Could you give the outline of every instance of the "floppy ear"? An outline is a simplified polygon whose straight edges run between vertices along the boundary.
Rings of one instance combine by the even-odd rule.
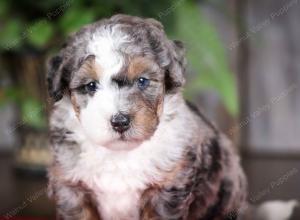
[[[48,61],[47,72],[47,83],[49,96],[54,99],[55,102],[59,101],[63,97],[65,92],[68,87],[68,79],[70,75],[70,71],[67,69],[65,65],[63,65],[64,61],[62,55],[57,55],[53,57]]]
[[[154,19],[145,19],[145,23],[148,25],[149,29],[148,36],[150,40],[150,43],[154,49],[153,49],[158,56],[162,66],[164,66],[165,72],[165,85],[166,91],[172,93],[176,92],[184,85],[185,81],[186,62],[185,55],[185,51],[183,43],[177,40],[173,41],[168,39],[164,31],[163,26],[160,22]]]
[[[167,70],[166,71],[165,79],[166,87],[166,91],[175,92],[185,84],[185,74],[186,68],[185,49],[183,43],[180,41],[174,40],[176,41],[170,41],[170,44],[171,62]]]

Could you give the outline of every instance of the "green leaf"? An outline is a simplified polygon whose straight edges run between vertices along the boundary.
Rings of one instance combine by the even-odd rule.
[[[232,115],[236,115],[238,112],[238,102],[236,84],[234,75],[229,68],[224,49],[218,34],[213,25],[206,20],[201,14],[201,11],[196,3],[186,1],[176,9],[177,23],[175,33],[173,33],[173,37],[183,40],[187,49],[187,57],[193,73],[196,74],[188,81],[186,94],[189,96],[193,95],[202,90],[213,89],[217,91],[223,102],[226,108]]]
[[[91,9],[86,9],[82,8],[70,7],[60,19],[59,21],[59,25],[64,34],[64,35],[68,35],[69,33],[77,31],[81,27],[86,24],[93,22],[96,16],[95,15],[94,11]]]
[[[24,99],[21,107],[21,111],[22,121],[26,124],[33,127],[38,128],[42,128],[46,126],[46,120],[44,112],[44,107],[41,102],[33,98],[27,98],[25,101]]]
[[[27,30],[28,38],[29,43],[33,45],[34,47],[39,48],[43,48],[49,41],[53,35],[54,31],[53,25],[48,21],[44,19],[39,21],[38,21],[31,24]]]
[[[22,29],[22,24],[20,20],[16,19],[12,19],[5,23],[4,26],[3,30],[0,31],[0,35],[1,49],[8,50],[14,49],[18,49],[21,45],[22,41],[21,33]]]

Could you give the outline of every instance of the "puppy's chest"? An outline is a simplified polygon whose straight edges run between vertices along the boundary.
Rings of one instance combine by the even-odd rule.
[[[95,199],[97,203],[97,207],[99,212],[104,220],[111,220],[115,219],[126,220],[138,220],[139,218],[140,203],[141,191],[127,187],[126,191],[123,189],[118,191],[112,190],[102,191],[95,194]]]
[[[139,213],[141,194],[146,190],[147,186],[160,177],[154,167],[145,166],[142,161],[134,160],[132,158],[107,155],[101,155],[94,152],[90,152],[82,155],[76,166],[72,169],[70,178],[76,182],[80,181],[91,191],[97,207],[103,219],[108,220],[110,219],[131,220],[139,219]],[[155,172],[156,174],[156,178],[151,178]]]

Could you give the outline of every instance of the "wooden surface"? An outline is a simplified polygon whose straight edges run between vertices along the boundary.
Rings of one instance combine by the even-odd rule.
[[[300,199],[300,191],[299,187],[300,179],[300,159],[283,159],[251,158],[244,158],[243,162],[249,181],[250,200],[255,203],[261,203],[268,200],[274,200],[281,199],[285,200],[294,199]],[[45,178],[30,176],[20,176],[13,171],[12,160],[8,157],[0,157],[0,216],[4,216],[16,210],[20,210],[15,214],[18,216],[23,216],[54,217],[54,210],[53,203],[48,200],[44,191],[47,184]],[[270,189],[271,184],[278,183],[278,180],[284,176],[289,176],[283,182]],[[297,209],[292,219],[293,220],[300,220],[300,209]],[[26,202],[26,206],[22,207],[24,202]]]
[[[30,216],[49,217],[53,216],[54,210],[53,203],[49,201],[46,194],[47,182],[45,176],[28,175],[24,175],[16,172],[13,167],[12,158],[9,156],[1,156],[0,159],[0,217]]]
[[[249,89],[248,93],[249,105],[248,114],[249,120],[245,118],[240,119],[245,122],[248,120],[247,125],[243,125],[249,127],[249,142],[247,143],[249,151],[256,152],[282,154],[280,153],[300,154],[300,137],[299,133],[300,129],[300,117],[298,117],[300,110],[300,67],[299,63],[300,51],[300,31],[298,22],[300,19],[300,2],[296,0],[264,0],[262,1],[254,0],[248,2],[244,16],[240,19],[245,19],[247,25],[244,33],[240,33],[239,42],[247,41],[249,47],[248,64],[248,68],[244,74],[247,74],[249,79],[248,84]]]

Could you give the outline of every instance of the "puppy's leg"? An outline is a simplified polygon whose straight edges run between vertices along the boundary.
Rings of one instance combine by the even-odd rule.
[[[53,195],[56,201],[57,207],[57,219],[60,220],[101,220],[98,216],[97,212],[88,200],[84,194],[84,193],[74,189],[68,186],[55,184],[57,185],[53,186],[52,187]]]
[[[140,217],[141,215],[141,220],[154,220],[173,219],[188,220],[188,211],[190,203],[194,200],[193,195],[189,193],[189,189],[185,188],[181,189],[177,189],[173,188],[163,189],[164,188],[156,189],[151,189],[143,195],[142,199],[143,203],[141,212]]]

